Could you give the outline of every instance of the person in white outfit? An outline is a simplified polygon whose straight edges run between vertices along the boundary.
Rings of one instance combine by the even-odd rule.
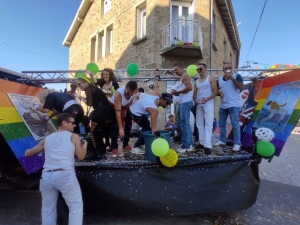
[[[211,140],[213,127],[214,115],[214,99],[216,95],[217,97],[218,92],[217,83],[215,77],[212,75],[208,74],[206,68],[208,67],[203,63],[199,63],[197,70],[199,75],[199,79],[194,82],[194,91],[193,98],[196,105],[197,105],[196,110],[196,125],[198,129],[199,137],[199,145],[196,146],[196,149],[204,149],[206,155],[211,153]]]
[[[79,160],[83,160],[85,158],[87,151],[87,142],[79,137],[77,134],[73,134],[75,123],[74,115],[65,113],[61,113],[57,118],[57,122],[59,126],[58,131],[51,134],[44,139],[36,146],[25,151],[25,157],[29,157],[37,154],[44,149],[45,153],[45,161],[42,176],[40,180],[40,189],[42,196],[42,225],[52,225],[57,224],[57,210],[56,208],[58,195],[61,191],[63,198],[64,198],[69,209],[69,225],[82,225],[83,221],[83,204],[81,191],[75,172],[74,168],[75,158],[74,160],[75,153]]]

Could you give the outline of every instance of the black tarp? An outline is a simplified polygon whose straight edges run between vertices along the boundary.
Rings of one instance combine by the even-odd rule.
[[[118,163],[100,163],[96,166],[76,166],[77,175],[82,191],[84,203],[84,209],[85,213],[115,214],[138,215],[153,213],[159,215],[181,215],[236,211],[251,207],[256,202],[259,186],[258,163],[252,160],[252,155],[244,155],[232,156],[188,158],[179,160],[177,166],[173,168],[167,168],[157,163],[136,162]]]

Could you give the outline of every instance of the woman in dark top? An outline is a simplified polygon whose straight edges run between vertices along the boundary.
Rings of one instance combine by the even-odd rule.
[[[111,96],[112,96],[116,89],[117,90],[119,88],[119,84],[116,82],[116,78],[114,73],[112,69],[108,68],[104,68],[101,73],[101,78],[103,79],[97,79],[97,85],[99,85],[101,89],[109,100]],[[105,148],[110,147],[110,140],[111,126],[106,126],[110,124],[106,124],[106,125],[104,128],[105,144]]]
[[[35,106],[35,110],[38,111],[45,113],[52,111],[52,114],[48,117],[46,117],[44,121],[46,122],[57,114],[60,113],[70,113],[74,115],[75,115],[75,122],[76,126],[74,129],[74,133],[80,133],[79,124],[82,120],[82,118],[84,115],[84,111],[82,107],[73,97],[68,94],[60,92],[56,92],[48,93],[52,90],[45,89],[44,91],[40,93],[40,99],[44,104],[42,108],[39,104]]]
[[[77,80],[77,84],[80,89],[85,92],[86,96],[83,100],[87,105],[93,107],[94,110],[90,113],[91,122],[92,120],[90,134],[94,149],[93,151],[93,155],[90,159],[98,159],[98,152],[100,152],[100,157],[106,154],[103,142],[103,136],[102,134],[105,123],[111,123],[114,119],[115,116],[114,109],[109,103],[109,102],[103,91],[92,84],[90,84],[90,80],[86,77],[82,77]]]

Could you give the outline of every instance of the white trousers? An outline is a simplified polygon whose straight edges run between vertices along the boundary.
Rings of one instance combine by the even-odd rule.
[[[213,125],[214,115],[214,99],[212,99],[205,103],[206,104],[201,104],[197,105],[196,112],[196,125],[198,129],[199,137],[199,142],[207,148],[211,148],[212,147],[211,142]]]
[[[69,225],[82,225],[83,221],[83,203],[82,199],[81,190],[74,170],[64,170],[66,171],[43,172],[42,177],[40,181],[40,189],[42,196],[42,225],[57,225],[57,199],[60,190],[68,206],[69,210]]]

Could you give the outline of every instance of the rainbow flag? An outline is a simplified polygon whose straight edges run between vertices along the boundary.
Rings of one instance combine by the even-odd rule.
[[[252,116],[249,122],[243,132],[241,137],[242,145],[248,147],[252,147],[252,127],[267,127],[274,131],[275,137],[271,142],[275,147],[275,155],[279,156],[285,143],[292,131],[295,125],[298,121],[300,116],[300,98],[299,100],[300,92],[300,71],[296,70],[272,77],[265,78],[262,85],[260,90],[255,100],[258,103]],[[268,104],[271,100],[278,102],[279,105],[284,105],[281,113],[265,121],[261,118],[267,118],[263,114],[270,115]]]
[[[3,80],[0,80],[0,131],[3,136],[21,165],[28,174],[36,171],[42,167],[44,163],[44,155],[42,154],[30,157],[23,157],[26,150],[33,147],[40,142],[35,140],[12,103],[6,93],[13,93],[17,94],[33,96],[37,96],[44,89]]]

